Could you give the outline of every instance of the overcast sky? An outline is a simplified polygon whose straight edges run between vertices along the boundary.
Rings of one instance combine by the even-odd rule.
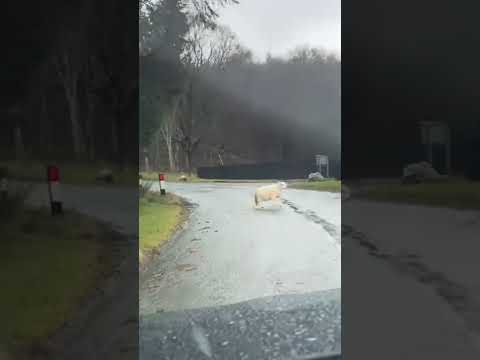
[[[228,25],[238,36],[242,44],[253,51],[254,55],[259,59],[263,60],[268,52],[274,55],[284,55],[290,50],[299,45],[309,45],[326,49],[340,55],[341,51],[341,0],[239,0],[240,4],[228,6],[219,10],[220,17],[218,21],[223,24]]]

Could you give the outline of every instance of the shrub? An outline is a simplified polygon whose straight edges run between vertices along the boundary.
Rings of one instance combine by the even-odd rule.
[[[31,192],[31,188],[27,185],[18,185],[11,189],[8,193],[6,198],[0,200],[0,223],[4,223],[23,210],[25,203]]]

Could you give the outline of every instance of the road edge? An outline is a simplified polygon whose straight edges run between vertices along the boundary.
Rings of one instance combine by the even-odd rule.
[[[185,227],[187,222],[190,217],[191,213],[192,204],[182,197],[175,194],[171,193],[171,195],[178,200],[180,205],[181,209],[179,220],[175,226],[169,238],[165,241],[159,246],[146,252],[147,253],[140,254],[140,248],[139,251],[139,275],[143,274],[147,271],[148,267],[153,260],[156,259],[162,250],[163,246],[168,243],[175,240],[181,232]]]

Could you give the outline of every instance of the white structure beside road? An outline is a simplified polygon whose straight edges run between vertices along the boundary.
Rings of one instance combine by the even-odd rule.
[[[330,177],[329,176],[329,161],[328,156],[319,154],[315,156],[316,160],[316,164],[318,168],[318,171],[326,178]]]

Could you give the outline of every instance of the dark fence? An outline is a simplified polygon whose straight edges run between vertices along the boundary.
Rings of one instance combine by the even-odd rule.
[[[480,138],[470,142],[469,147],[469,151],[465,153],[465,174],[468,179],[476,181],[480,181]]]
[[[212,167],[199,167],[197,170],[198,177],[206,179],[278,179],[296,179],[307,178],[309,173],[319,171],[314,160],[312,161],[278,162],[252,164],[232,165]],[[330,177],[340,178],[340,162],[330,161]]]

